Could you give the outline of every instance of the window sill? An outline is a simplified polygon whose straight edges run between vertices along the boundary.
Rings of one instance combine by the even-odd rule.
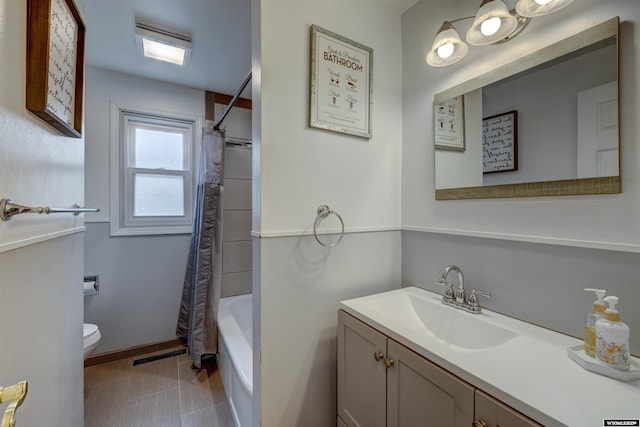
[[[111,225],[110,236],[138,236],[161,235],[192,234],[192,226],[179,226],[169,227],[165,226],[159,227],[140,227],[118,228],[112,223]]]

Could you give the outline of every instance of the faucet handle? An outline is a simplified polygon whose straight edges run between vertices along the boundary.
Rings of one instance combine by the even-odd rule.
[[[465,296],[465,291],[463,287],[459,285],[458,289],[455,293],[455,297],[456,303],[460,305],[465,305],[463,304],[468,303],[467,298],[466,294]]]
[[[473,289],[470,293],[480,295],[487,298],[491,298],[491,294],[489,292],[478,290]]]
[[[445,286],[445,290],[443,294],[443,298],[446,300],[455,300],[455,292],[453,288],[453,284],[449,282],[445,279],[441,278],[434,282],[440,286]]]
[[[481,312],[481,308],[478,299],[477,295],[480,295],[484,297],[491,298],[491,294],[488,292],[472,289],[469,294],[466,301],[468,306],[472,312],[478,313]]]

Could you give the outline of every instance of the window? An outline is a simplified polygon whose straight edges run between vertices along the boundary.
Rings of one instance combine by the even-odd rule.
[[[111,235],[166,234],[191,233],[193,204],[195,188],[196,141],[199,140],[200,118],[185,118],[176,114],[168,115],[155,112],[124,109],[112,104],[111,191]]]

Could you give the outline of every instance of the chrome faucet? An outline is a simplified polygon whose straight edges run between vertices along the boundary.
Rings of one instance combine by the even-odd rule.
[[[440,278],[436,282],[436,283],[445,287],[442,300],[443,304],[461,308],[471,313],[477,314],[481,313],[482,309],[478,301],[477,295],[481,295],[487,297],[491,297],[490,293],[476,290],[473,290],[467,295],[464,288],[464,277],[460,268],[455,265],[449,265],[444,269]],[[457,272],[458,278],[458,288],[454,292],[453,284],[447,281],[447,276],[452,270]]]
[[[445,292],[443,296],[443,303],[454,303],[463,304],[465,299],[464,280],[463,274],[461,270],[458,266],[454,265],[449,265],[444,269],[440,279],[435,283],[445,286]],[[458,278],[458,287],[457,291],[453,291],[453,285],[447,281],[447,276],[452,270],[457,272]]]

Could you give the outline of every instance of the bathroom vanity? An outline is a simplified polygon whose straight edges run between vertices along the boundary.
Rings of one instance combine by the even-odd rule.
[[[488,311],[478,314],[470,314],[441,303],[441,296],[415,287],[411,287],[341,302],[339,313],[338,350],[338,426],[399,426],[425,422],[429,425],[472,426],[603,426],[603,419],[640,418],[640,381],[622,382],[586,371],[567,357],[566,347],[580,345],[580,340]]]

